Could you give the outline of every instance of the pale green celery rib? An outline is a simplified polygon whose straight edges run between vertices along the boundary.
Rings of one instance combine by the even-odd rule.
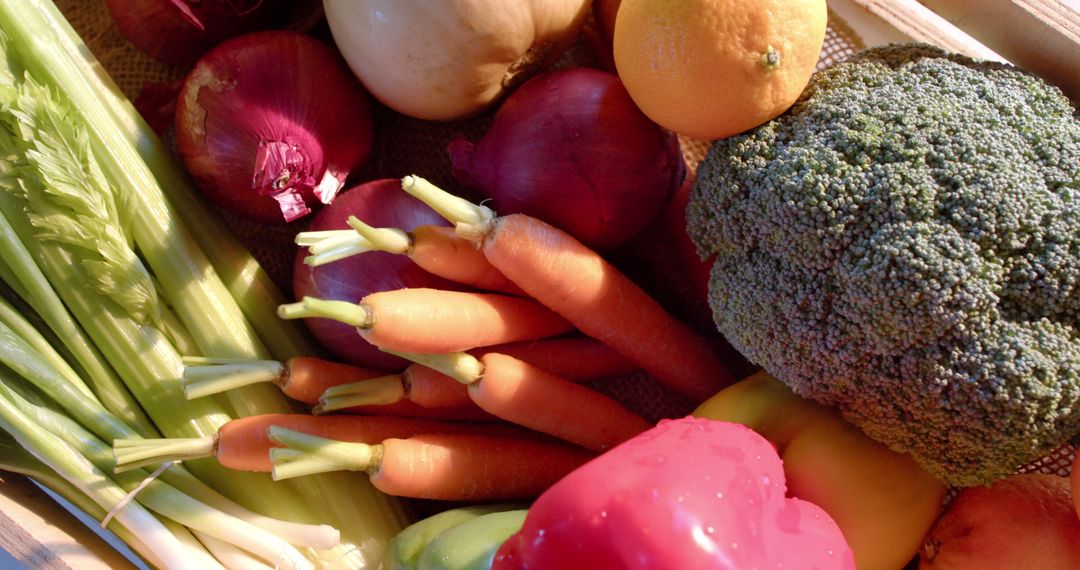
[[[204,570],[226,570],[226,566],[218,559],[217,555],[192,532],[187,527],[163,517],[162,522],[166,528],[172,532],[186,549],[186,555],[195,566]]]
[[[215,558],[223,568],[230,570],[276,570],[273,566],[263,561],[233,545],[196,530],[193,535]]]
[[[81,269],[63,248],[33,240],[32,231],[18,215],[18,199],[7,193],[0,193],[0,209],[14,213],[12,226],[17,234],[27,236],[37,258],[42,260],[45,271],[77,318],[100,343],[99,347],[109,360],[116,363],[118,373],[127,380],[135,393],[164,431],[183,436],[213,435],[230,417],[208,399],[199,403],[187,402],[182,396],[179,380],[182,363],[180,356],[156,329],[135,323],[109,300],[100,298],[82,286]],[[296,495],[296,487],[274,484],[268,475],[230,471],[213,462],[194,462],[188,466],[219,491],[236,499],[244,506],[290,520],[301,518],[303,523],[326,522],[319,504]],[[324,494],[328,512],[335,504],[348,506],[354,502]],[[370,509],[364,514],[376,520],[384,520],[378,514]],[[350,524],[350,519],[333,520],[335,526]],[[341,485],[338,492],[351,486]],[[98,422],[90,421],[91,426],[99,426]]]
[[[6,326],[64,378],[72,387],[81,392],[87,397],[96,399],[97,397],[75,371],[31,323],[24,318],[7,300],[0,297],[0,324]]]
[[[94,126],[91,130],[93,148],[99,155],[118,160],[103,165],[110,176],[138,190],[132,194],[141,202],[134,232],[138,246],[159,280],[166,286],[166,296],[175,304],[188,329],[199,341],[203,353],[226,357],[262,357],[259,340],[203,253],[198,251],[189,232],[181,228],[181,221],[167,205],[156,179],[141,160],[147,153],[147,141],[134,137],[138,150],[131,146],[135,114],[117,91],[102,79],[101,68],[52,2],[40,0],[6,0],[0,4],[0,24],[25,51],[23,65],[47,83],[65,93]],[[339,528],[355,529],[356,543],[367,559],[375,558],[405,522],[401,503],[376,492],[365,480],[314,477],[295,484],[310,499],[304,502],[273,500],[272,512],[307,513],[305,519],[333,517]],[[286,403],[275,387],[249,386],[229,396],[241,415],[281,410]],[[181,179],[167,173],[178,171],[163,152],[150,152],[145,162],[155,165],[170,192]],[[275,317],[276,303],[252,297],[262,317],[252,317],[255,322],[267,323],[270,330],[283,327]],[[252,495],[252,485],[237,482],[243,479],[232,474],[222,486],[242,495]],[[182,213],[187,216],[199,209],[187,186],[173,199],[186,205]],[[227,258],[223,264],[237,269],[237,279],[245,281],[244,272],[254,273],[255,263],[229,263]],[[226,247],[224,240],[207,245],[216,252]],[[352,500],[342,500],[342,489],[349,489]],[[214,230],[200,226],[201,238]],[[250,253],[242,252],[239,259],[251,261]],[[270,495],[279,495],[283,489],[276,485]],[[184,248],[167,252],[160,249],[164,246]],[[177,406],[175,399],[169,399],[166,405]],[[124,170],[123,166],[133,166],[131,173]],[[119,156],[108,154],[116,148]]]
[[[127,493],[118,485],[67,443],[36,425],[4,397],[0,402],[0,427],[12,435],[19,444],[32,451],[38,459],[105,510],[111,510],[126,497]],[[186,569],[195,567],[189,561],[185,546],[151,513],[137,502],[131,502],[113,513],[115,521],[137,535],[162,564],[169,568]]]
[[[71,402],[78,402],[82,405],[64,408],[81,424],[106,438],[120,434],[136,435],[131,428],[118,420],[95,399],[81,390],[56,369],[4,322],[0,322],[0,360],[5,366],[29,381],[43,393],[62,405]]]
[[[107,105],[116,124],[134,147],[157,179],[165,194],[175,207],[184,224],[191,230],[230,292],[276,360],[286,360],[293,356],[314,354],[319,350],[304,329],[294,323],[283,323],[276,317],[275,308],[287,299],[259,263],[194,189],[193,183],[161,141],[108,75],[59,10],[50,2],[39,2],[56,36],[55,40],[65,45],[68,53],[77,54],[72,63],[81,68],[83,76],[91,82]]]
[[[22,475],[55,493],[98,522],[104,521],[107,511],[21,446],[6,432],[0,431],[0,470]],[[127,545],[139,556],[148,562],[149,552],[136,535],[114,520],[110,520],[105,527]]]
[[[183,365],[180,356],[157,329],[137,324],[117,306],[79,285],[83,282],[78,264],[74,264],[65,249],[38,242],[32,242],[37,258],[44,260],[43,269],[67,306],[93,339],[97,339],[99,348],[166,437],[194,437],[211,436],[231,418],[212,398],[188,401],[184,398],[180,380]],[[216,489],[247,507],[261,511],[281,514],[291,506],[302,510],[303,503],[263,474],[230,471],[214,462],[192,462],[188,467]],[[135,436],[129,430],[114,425],[115,433],[98,432],[105,439]],[[0,191],[0,209],[7,216],[16,198]],[[18,235],[27,235],[31,231],[24,220],[8,218]],[[80,422],[90,430],[104,429],[105,422]],[[15,362],[31,362],[30,354]],[[82,413],[76,407],[68,413]]]
[[[86,374],[96,395],[109,410],[146,437],[153,437],[159,433],[142,408],[72,316],[8,220],[13,216],[19,217],[20,209],[16,207],[14,199],[0,196],[0,256],[6,269],[3,273],[4,278],[22,297],[45,322],[61,341]],[[11,207],[4,208],[5,203]]]
[[[131,210],[131,234],[142,257],[162,287],[163,293],[204,354],[257,357],[266,356],[265,348],[196,242],[166,199],[157,180],[117,123],[109,107],[62,44],[54,40],[55,33],[42,13],[46,2],[12,0],[0,4],[0,24],[11,38],[20,63],[35,80],[55,89],[59,99],[68,104],[85,123],[90,146],[109,184],[120,192]],[[284,398],[270,387],[252,387],[231,401],[242,415],[285,409]]]
[[[309,564],[299,551],[274,534],[242,520],[227,515],[181,492],[161,480],[153,480],[136,495],[135,499],[151,510],[193,529],[207,533],[273,561],[280,558],[294,566],[302,567]],[[57,412],[31,404],[17,394],[9,390],[0,381],[0,396],[4,397],[37,425],[56,436],[81,453],[102,472],[114,472],[115,465],[110,447],[77,423]],[[113,473],[113,480],[127,492],[133,492],[150,474],[143,470],[132,470],[122,473]],[[0,380],[5,375],[0,371]]]
[[[75,419],[38,417],[39,423],[57,425],[70,423],[74,426],[61,430],[70,435],[82,430],[92,431],[95,436],[108,441],[137,437],[133,431],[105,409],[93,398],[83,397],[70,386],[65,385],[65,380],[42,355],[35,352],[0,321],[0,361],[48,396],[69,416]],[[247,511],[207,486],[181,467],[175,467],[162,474],[161,479],[181,491],[230,515],[295,540],[300,544],[322,548],[337,542],[337,537],[326,538],[326,532],[337,533],[333,529],[312,527],[269,518]],[[98,467],[110,472],[115,470],[112,449],[103,445],[97,451],[100,461],[108,461],[108,470],[100,463]],[[80,449],[95,448],[92,444],[81,442]],[[8,397],[13,401],[20,401],[20,396]],[[0,367],[0,377],[5,373]]]

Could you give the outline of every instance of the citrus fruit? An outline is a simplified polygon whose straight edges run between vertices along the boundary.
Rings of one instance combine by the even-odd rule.
[[[781,114],[797,99],[814,71],[824,39],[827,17],[826,0],[622,0],[615,22],[614,55],[617,71],[634,101],[647,116],[662,126],[688,137],[712,140],[728,137],[759,125]]]

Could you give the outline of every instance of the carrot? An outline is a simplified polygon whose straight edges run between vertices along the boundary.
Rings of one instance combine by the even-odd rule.
[[[468,398],[463,386],[448,379],[448,383],[461,392],[461,397],[441,405],[435,402],[424,405],[383,396],[361,398],[351,397],[350,402],[325,410],[319,407],[321,395],[340,386],[365,386],[365,395],[387,375],[382,372],[314,357],[300,356],[291,358],[283,363],[271,360],[225,359],[195,357],[184,357],[185,367],[182,374],[183,386],[187,399],[202,397],[256,383],[270,382],[279,386],[285,395],[300,402],[314,406],[313,412],[319,414],[329,411],[359,414],[425,418],[456,421],[487,421],[493,419],[491,415],[479,409]]]
[[[484,290],[502,292],[515,295],[524,295],[523,291],[490,264],[486,258],[471,241],[458,237],[453,228],[442,226],[420,226],[411,231],[412,245],[408,255],[414,262],[431,273],[459,283],[469,284]]]
[[[423,433],[510,434],[523,433],[512,426],[478,423],[455,423],[424,419],[350,415],[319,416],[279,413],[243,417],[225,422],[214,436],[191,438],[137,439],[113,441],[118,469],[128,469],[175,460],[187,460],[215,457],[222,466],[235,470],[269,472],[272,468],[269,456],[269,449],[279,446],[267,436],[270,426],[279,426],[323,438],[362,443],[376,443],[389,438],[408,437]]]
[[[587,451],[564,443],[541,439],[469,434],[431,433],[405,438],[391,438],[374,445],[333,441],[279,428],[271,428],[270,437],[286,445],[286,449],[271,450],[274,480],[333,470],[368,471],[373,486],[390,495],[423,499],[470,501],[533,498],[565,476],[595,456]]]
[[[453,228],[442,226],[418,226],[410,232],[397,228],[374,228],[354,216],[350,216],[346,221],[355,231],[339,230],[300,232],[296,238],[296,244],[308,247],[309,255],[304,258],[304,264],[318,266],[369,251],[379,251],[406,255],[421,268],[435,275],[484,290],[501,292],[516,295],[523,295],[522,291],[492,266],[474,244],[457,236]]]
[[[499,418],[595,451],[603,451],[651,428],[651,423],[629,410],[613,399],[594,390],[559,377],[511,356],[489,352],[478,358],[465,353],[430,355],[393,352],[398,355],[434,368],[468,386],[468,397],[482,409]]]
[[[409,400],[403,400],[386,404],[366,404],[350,405],[340,408],[331,410],[323,408],[321,404],[314,407],[312,413],[319,415],[324,415],[330,412],[358,415],[389,416],[407,418],[421,418],[454,422],[467,421],[492,421],[497,419],[470,401],[464,404],[429,407],[422,406]]]
[[[406,288],[368,294],[357,304],[306,297],[300,302],[279,306],[279,315],[285,319],[319,317],[330,318],[355,326],[362,337],[380,348],[410,352],[433,353],[457,351],[503,343],[557,336],[573,329],[568,321],[534,300],[502,294],[449,291],[426,288]]]
[[[188,399],[206,396],[257,383],[272,383],[278,386],[285,395],[294,400],[311,405],[318,403],[319,396],[329,388],[385,375],[383,372],[309,356],[297,356],[282,362],[270,360],[224,359],[193,357],[184,357],[185,367],[182,374],[184,392]]]
[[[453,196],[419,177],[411,176],[402,180],[405,191],[419,198],[453,223],[460,235],[476,241],[491,264],[533,298],[564,317],[583,333],[601,341],[622,354],[669,388],[698,403],[735,381],[708,344],[687,326],[675,318],[631,280],[597,253],[566,233],[538,219],[520,214],[497,216],[489,209]]]
[[[314,412],[318,414],[361,406],[374,405],[393,405],[401,403],[411,403],[424,408],[477,408],[469,396],[465,386],[442,373],[422,365],[413,364],[400,374],[389,375],[336,386],[327,389],[320,397]]]
[[[585,382],[607,378],[627,375],[639,370],[637,366],[621,354],[598,340],[588,337],[562,337],[544,339],[536,341],[524,341],[509,343],[466,351],[478,357],[485,353],[492,352],[515,357],[568,380],[579,382]]]
[[[414,364],[400,374],[383,376],[330,387],[320,396],[316,414],[373,404],[392,404],[407,400],[426,408],[459,408],[475,407],[465,385],[442,373],[421,364]],[[472,350],[470,354],[477,356],[492,352],[513,356],[570,381],[580,382],[625,374],[636,370],[635,366],[615,351],[592,338],[555,338],[504,344]]]

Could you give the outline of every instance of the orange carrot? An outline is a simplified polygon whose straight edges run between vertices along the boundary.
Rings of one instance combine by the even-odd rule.
[[[314,407],[312,412],[319,415],[324,415],[330,412],[358,415],[389,416],[407,418],[422,418],[454,422],[467,421],[492,421],[498,419],[469,401],[463,404],[428,407],[423,406],[408,400],[403,400],[386,404],[365,404],[353,405],[331,410],[323,408],[321,404]]]
[[[429,409],[457,408],[466,409],[475,406],[465,385],[442,373],[421,364],[413,364],[400,374],[383,376],[330,387],[320,396],[316,414],[374,404],[392,404],[407,400]],[[580,382],[625,374],[636,370],[635,366],[619,354],[594,339],[586,338],[557,338],[503,344],[469,351],[474,357],[493,352],[513,356],[570,381]]]
[[[475,357],[490,352],[512,356],[568,380],[579,382],[584,382],[627,375],[637,371],[638,367],[624,356],[596,339],[588,337],[562,337],[544,339],[536,341],[524,341],[509,343],[467,351]]]
[[[276,480],[331,470],[367,471],[374,486],[385,493],[397,496],[425,499],[472,501],[533,498],[572,471],[595,456],[585,450],[560,442],[542,439],[468,434],[432,433],[405,438],[388,439],[376,445],[336,442],[271,427],[271,437],[289,447],[270,451],[274,467],[273,475]]]
[[[444,226],[421,226],[411,230],[412,246],[407,255],[417,264],[429,272],[456,282],[472,285],[482,290],[497,291],[517,295],[523,295],[522,290],[491,265],[474,243],[458,236],[452,228]]]
[[[442,404],[432,402],[421,405],[396,398],[381,396],[363,398],[351,397],[350,402],[325,410],[319,407],[321,394],[332,393],[340,386],[365,386],[365,394],[371,394],[371,388],[382,385],[389,376],[400,384],[399,376],[314,357],[302,356],[292,358],[283,363],[270,360],[218,359],[197,357],[185,358],[186,366],[183,372],[184,390],[188,399],[205,396],[256,383],[270,382],[279,386],[285,395],[293,399],[317,407],[313,411],[318,414],[329,411],[359,414],[425,418],[456,421],[489,421],[493,418],[470,401],[464,387],[450,379],[446,382],[460,393],[460,397]]]
[[[523,294],[520,288],[495,269],[473,243],[458,236],[452,228],[444,226],[419,226],[408,232],[395,228],[375,228],[350,215],[348,222],[365,240],[371,249],[407,255],[413,262],[430,273],[456,282],[474,286],[482,290],[502,292],[517,295]]]
[[[496,353],[486,353],[478,359],[466,353],[429,355],[393,352],[398,355],[432,367],[467,385],[470,399],[482,409],[499,418],[592,450],[603,451],[650,428],[652,424],[613,399],[594,390],[559,377],[516,358]]]
[[[407,288],[368,294],[358,304],[305,297],[301,302],[279,306],[279,315],[284,318],[326,317],[355,326],[363,338],[380,348],[410,352],[433,353],[457,351],[515,341],[529,340],[560,335],[574,329],[568,321],[534,300],[502,294],[449,291],[426,288]]]
[[[460,234],[477,242],[491,264],[533,298],[563,316],[582,332],[603,342],[625,356],[666,386],[696,402],[703,401],[734,380],[708,344],[687,326],[675,318],[631,280],[597,253],[566,233],[536,218],[519,214],[498,216],[492,211],[449,194],[420,178],[410,176],[403,179],[403,189],[418,197],[453,223]]]
[[[319,397],[327,388],[341,384],[359,381],[383,375],[383,372],[309,356],[292,357],[286,363],[285,374],[280,385],[284,394],[298,401],[310,404],[316,404]]]
[[[317,414],[372,405],[383,406],[396,406],[407,404],[429,409],[474,409],[486,415],[472,402],[464,385],[440,372],[418,364],[413,364],[400,374],[388,375],[330,387],[319,397],[319,403],[313,411]]]
[[[375,251],[406,255],[421,268],[435,275],[483,290],[519,295],[523,295],[521,290],[493,267],[473,243],[457,236],[453,228],[442,226],[419,226],[408,232],[402,229],[387,227],[378,228],[370,226],[354,216],[348,216],[347,223],[356,231],[340,230],[302,232],[297,235],[296,244],[308,247],[309,255],[304,258],[304,263],[313,266],[318,266],[354,255]]]
[[[320,395],[329,388],[385,375],[383,372],[309,356],[297,356],[286,361],[233,359],[185,358],[185,366],[182,376],[185,394],[189,399],[201,397],[252,384],[268,382],[277,385],[286,396],[297,401],[312,405],[317,403]]]
[[[118,440],[114,443],[118,468],[131,468],[170,461],[215,457],[222,466],[235,470],[269,472],[272,468],[269,455],[269,449],[280,446],[268,437],[268,430],[272,425],[324,438],[359,443],[376,443],[389,438],[411,437],[423,433],[447,433],[513,435],[523,434],[523,430],[501,424],[444,422],[426,419],[349,415],[317,416],[279,413],[243,417],[229,421],[222,425],[213,437]]]

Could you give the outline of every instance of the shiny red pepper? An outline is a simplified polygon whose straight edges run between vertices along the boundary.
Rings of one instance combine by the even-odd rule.
[[[654,428],[614,448],[564,478],[539,497],[531,507],[522,529],[503,544],[496,554],[492,570],[613,570],[774,569],[779,568],[855,570],[853,555],[833,520],[814,503],[787,497],[782,462],[770,442],[744,425],[699,418],[664,420]]]

